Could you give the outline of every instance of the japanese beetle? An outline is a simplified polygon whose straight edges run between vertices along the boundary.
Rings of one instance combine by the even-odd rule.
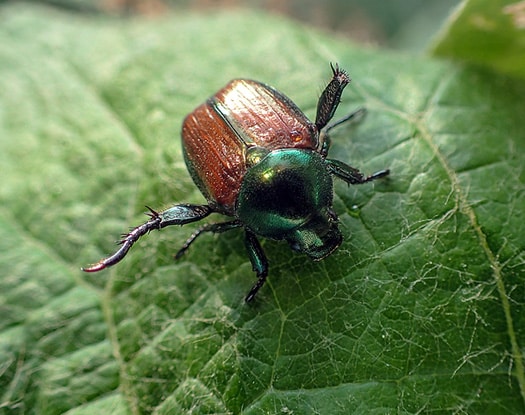
[[[293,250],[304,253],[314,260],[321,260],[338,248],[342,241],[337,216],[332,207],[333,193],[333,175],[350,184],[362,184],[388,175],[390,170],[382,170],[366,177],[359,170],[340,161],[327,158],[330,145],[329,131],[363,112],[362,108],[335,122],[329,123],[338,107],[343,90],[350,81],[348,74],[337,66],[331,65],[333,76],[319,98],[315,123],[311,122],[289,98],[271,87],[257,81],[240,79],[233,80],[185,118],[182,128],[182,149],[189,173],[208,202],[204,205],[180,204],[159,212],[148,207],[150,219],[123,236],[120,248],[114,254],[83,270],[87,272],[96,272],[119,262],[139,238],[152,230],[199,221],[214,212],[233,218],[226,222],[206,224],[192,234],[174,257],[178,259],[203,232],[219,233],[243,226],[245,232],[245,244],[257,281],[244,300],[250,302],[267,279],[268,262],[257,236],[287,241]]]

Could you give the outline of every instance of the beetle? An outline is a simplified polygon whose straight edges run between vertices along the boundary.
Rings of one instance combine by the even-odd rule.
[[[292,249],[305,254],[315,261],[325,258],[337,249],[342,241],[337,215],[333,209],[333,176],[351,184],[362,184],[387,176],[390,170],[384,169],[366,177],[359,170],[341,161],[327,158],[330,145],[329,133],[334,127],[356,118],[364,113],[364,109],[360,109],[335,122],[330,123],[339,104],[343,89],[351,82],[347,72],[331,64],[332,78],[319,97],[314,124],[287,96],[269,86],[253,80],[234,79],[186,117],[182,127],[182,149],[187,168],[194,182],[207,200],[207,204],[178,204],[162,211],[149,210],[149,220],[124,235],[120,241],[120,248],[112,255],[82,270],[86,272],[99,271],[120,262],[139,238],[152,230],[199,221],[215,212],[232,218],[223,222],[205,224],[190,236],[174,257],[179,259],[200,235],[207,232],[220,233],[237,228],[244,228],[246,250],[257,280],[245,298],[246,303],[252,301],[268,276],[268,261],[257,237],[287,241]]]

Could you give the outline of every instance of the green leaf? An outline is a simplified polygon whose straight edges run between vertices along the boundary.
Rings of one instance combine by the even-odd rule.
[[[525,2],[517,0],[465,0],[451,17],[438,38],[432,48],[435,55],[473,63],[486,66],[498,71],[520,77],[525,79],[525,61],[523,57],[525,53]]]
[[[2,174],[0,189],[0,311],[0,411],[7,413],[181,413],[282,414],[417,413],[423,412],[516,414],[525,412],[525,378],[522,353],[525,342],[525,217],[524,83],[482,69],[374,50],[364,50],[279,19],[251,13],[195,15],[179,14],[156,20],[118,20],[58,13],[50,9],[4,4],[0,9],[0,151]],[[335,254],[320,262],[311,262],[279,242],[262,241],[270,261],[270,277],[252,306],[242,300],[254,281],[240,231],[203,236],[178,263],[171,256],[199,224],[155,232],[141,240],[122,263],[101,274],[81,274],[80,268],[113,251],[119,234],[144,220],[144,204],[157,208],[180,202],[203,202],[185,168],[178,135],[183,117],[232,78],[245,77],[264,81],[284,92],[313,118],[318,94],[330,75],[328,62],[339,62],[354,78],[344,94],[339,116],[366,105],[369,115],[359,126],[342,126],[333,136],[332,156],[370,173],[389,166],[389,179],[357,187],[336,183],[334,206],[346,241]]]

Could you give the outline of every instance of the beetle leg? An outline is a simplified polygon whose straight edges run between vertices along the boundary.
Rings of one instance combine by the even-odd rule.
[[[245,242],[253,271],[255,271],[258,279],[245,298],[245,302],[251,302],[259,290],[264,284],[266,280],[268,272],[268,262],[265,254],[256,236],[250,231],[246,229],[245,236]]]
[[[361,107],[349,114],[342,118],[334,122],[328,124],[325,129],[321,132],[320,137],[321,148],[320,148],[319,152],[323,157],[327,156],[329,149],[331,145],[331,141],[329,133],[333,128],[337,127],[342,124],[348,122],[360,122],[367,112],[366,108]]]
[[[384,177],[388,175],[390,171],[387,169],[379,171],[369,176],[364,176],[359,170],[344,163],[338,160],[326,159],[325,161],[330,172],[335,175],[349,184],[361,184]]]
[[[345,87],[350,83],[350,79],[347,73],[336,64],[335,66],[331,64],[333,75],[331,80],[322,93],[318,101],[316,118],[315,123],[318,131],[322,130],[329,122],[332,118],[339,104],[342,93]]]
[[[167,226],[174,225],[182,225],[200,220],[212,213],[212,209],[207,205],[194,205],[184,204],[182,205],[176,205],[163,211],[157,212],[147,206],[150,212],[146,214],[151,218],[147,222],[134,228],[129,232],[124,235],[119,243],[121,246],[114,254],[88,267],[81,269],[86,272],[96,272],[120,262],[125,256],[136,241],[142,236],[155,229],[159,230]]]
[[[337,127],[342,124],[348,122],[360,122],[367,112],[366,108],[362,107],[361,107],[342,118],[338,120],[328,124],[323,132],[327,133],[334,128]]]
[[[207,224],[201,227],[197,230],[190,236],[179,250],[175,255],[175,259],[178,259],[184,255],[184,254],[190,246],[199,236],[205,232],[220,233],[236,228],[243,226],[241,222],[236,220],[232,221]]]
[[[318,150],[317,150],[323,158],[326,158],[328,154],[329,150],[331,146],[331,139],[327,131],[323,131],[320,135],[319,141],[320,145],[318,146]]]

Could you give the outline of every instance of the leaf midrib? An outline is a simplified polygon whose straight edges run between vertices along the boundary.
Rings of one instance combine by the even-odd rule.
[[[510,304],[503,279],[502,266],[498,259],[496,254],[492,251],[487,241],[487,237],[480,225],[473,206],[468,202],[467,193],[462,187],[457,174],[447,161],[445,156],[440,150],[438,145],[432,139],[432,135],[423,116],[422,120],[415,120],[417,127],[420,132],[423,139],[429,147],[436,158],[445,171],[450,181],[455,200],[454,211],[462,213],[467,216],[469,222],[479,242],[479,244],[490,266],[503,310],[507,327],[507,332],[511,346],[512,352],[512,356],[515,366],[515,376],[518,381],[523,402],[525,402],[525,375],[523,358],[519,345],[514,326],[514,322],[512,317]],[[461,69],[457,67],[455,70],[449,72],[448,76],[443,79],[437,86],[434,92],[430,96],[423,114],[431,114],[430,107],[433,105],[435,98],[439,97],[442,91],[446,89],[448,85],[459,73]]]

